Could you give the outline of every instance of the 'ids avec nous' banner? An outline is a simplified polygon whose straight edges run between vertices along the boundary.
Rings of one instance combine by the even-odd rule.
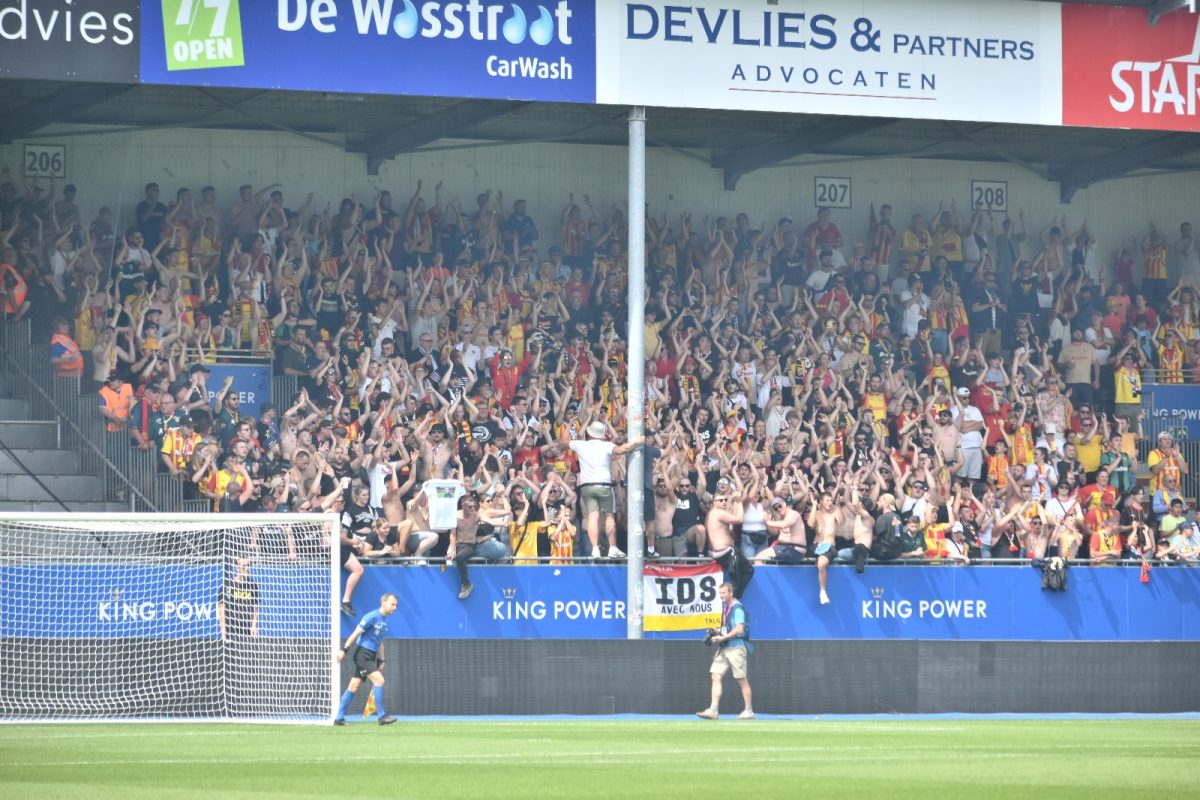
[[[700,630],[720,627],[722,607],[718,589],[723,580],[723,573],[719,564],[714,562],[700,565],[668,565],[646,564],[643,573],[643,610],[645,631],[671,631]]]

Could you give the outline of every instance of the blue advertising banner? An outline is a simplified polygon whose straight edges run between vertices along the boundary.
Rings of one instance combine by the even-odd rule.
[[[0,638],[119,638],[214,639],[219,637],[216,604],[223,574],[221,566],[82,564],[58,565],[28,564],[0,567]],[[251,577],[260,588],[259,635],[268,638],[328,638],[330,630],[327,596],[304,595],[304,587],[323,587],[329,581],[327,567],[306,565],[260,566],[251,568]]]
[[[1200,386],[1181,384],[1154,384],[1146,387],[1146,391],[1152,395],[1153,407],[1149,414],[1163,425],[1185,425],[1190,439],[1200,439]]]
[[[1068,592],[1042,592],[1039,572],[1021,567],[871,567],[861,576],[848,569],[833,569],[830,580],[831,605],[819,606],[815,567],[759,568],[743,599],[750,614],[754,639],[876,639],[1108,641],[1200,641],[1200,570],[1157,567],[1144,585],[1135,567],[1076,567],[1070,572]],[[457,600],[457,572],[428,568],[368,565],[353,599],[361,614],[373,609],[383,592],[396,592],[401,605],[389,622],[389,633],[398,638],[479,639],[617,639],[626,637],[625,573],[622,568],[587,566],[482,566],[471,569],[475,590],[465,602]],[[0,638],[217,638],[216,600],[223,574],[220,566],[88,564],[22,565],[0,566]],[[329,636],[328,596],[304,588],[323,586],[329,575],[322,565],[255,566],[250,574],[260,587],[260,636],[288,638],[323,638]],[[647,633],[648,638],[696,638],[695,631]],[[341,634],[348,637],[358,621],[344,616]]]
[[[260,365],[206,364],[211,373],[206,382],[209,392],[209,401],[211,405],[227,377],[233,377],[231,389],[239,394],[240,414],[244,416],[260,417],[263,405],[272,402],[272,391],[271,368],[269,362]]]
[[[1077,567],[1070,570],[1068,592],[1052,593],[1040,590],[1040,572],[1029,568],[909,566],[868,568],[861,577],[849,569],[832,569],[829,590],[833,603],[819,605],[815,567],[766,567],[758,569],[742,600],[750,613],[754,639],[943,639],[1113,641],[1200,640],[1200,570],[1157,568],[1148,584],[1140,584],[1138,567]],[[384,591],[396,592],[401,606],[389,622],[389,633],[399,638],[625,638],[625,571],[615,567],[482,566],[471,570],[475,590],[465,602],[456,599],[458,580],[455,571],[369,565],[355,592],[355,604],[364,614]],[[647,632],[647,638],[696,638],[696,632]],[[355,621],[343,617],[343,635],[351,634]]]
[[[593,103],[596,95],[595,0],[466,0],[459,2],[420,0],[142,0],[141,81],[148,83]]]

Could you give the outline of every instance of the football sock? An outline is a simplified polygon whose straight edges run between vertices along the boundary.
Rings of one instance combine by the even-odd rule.
[[[347,710],[349,705],[353,699],[355,693],[347,689],[344,693],[341,700],[337,714],[337,719],[344,719]]]
[[[384,695],[384,690],[382,686],[375,686],[372,691],[376,704],[378,717],[382,719],[386,714],[384,707],[384,703],[383,699]]]

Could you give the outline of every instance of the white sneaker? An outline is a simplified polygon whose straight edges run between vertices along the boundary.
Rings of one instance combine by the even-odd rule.
[[[746,709],[738,715],[737,720],[751,720],[755,719],[755,715],[752,709]]]
[[[714,721],[719,719],[719,714],[715,711],[711,709],[706,709],[700,712],[696,712],[696,716],[700,718]]]
[[[617,547],[613,546],[609,548],[608,554],[608,558],[612,559],[623,558],[627,555]]]
[[[820,605],[827,605],[831,602],[829,596],[825,591],[820,591]]]

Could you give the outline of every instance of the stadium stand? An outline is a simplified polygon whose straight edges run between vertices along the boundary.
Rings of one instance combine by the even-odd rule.
[[[315,210],[311,194],[291,208],[282,188],[241,186],[228,208],[219,202],[234,187],[179,188],[167,204],[152,183],[137,207],[137,224],[122,232],[106,207],[89,224],[80,216],[75,187],[16,186],[6,174],[0,187],[0,267],[7,324],[32,324],[58,379],[77,382],[106,428],[114,465],[129,451],[149,453],[159,472],[178,480],[190,507],[224,511],[338,510],[347,523],[346,547],[360,558],[413,560],[445,555],[459,496],[479,498],[482,537],[494,536],[496,558],[572,560],[623,546],[624,463],[613,459],[616,529],[587,531],[574,443],[590,437],[623,442],[626,364],[632,357],[646,360],[646,520],[650,557],[705,555],[705,512],[720,497],[739,518],[737,551],[751,561],[906,560],[952,564],[1001,559],[1200,561],[1189,459],[1171,431],[1147,432],[1141,406],[1143,382],[1200,382],[1200,259],[1190,223],[1171,234],[1149,223],[1138,252],[1126,249],[1115,264],[1099,263],[1094,232],[1055,218],[1039,230],[1024,219],[940,203],[933,215],[873,205],[870,228],[845,239],[826,208],[807,226],[784,219],[755,227],[745,214],[702,221],[648,216],[645,353],[627,352],[624,208],[598,209],[571,194],[552,231],[540,231],[524,202],[491,190],[466,210],[417,184],[402,205],[384,190],[371,201]],[[245,416],[231,380],[210,381],[211,368],[230,363],[271,363],[277,404]]]

